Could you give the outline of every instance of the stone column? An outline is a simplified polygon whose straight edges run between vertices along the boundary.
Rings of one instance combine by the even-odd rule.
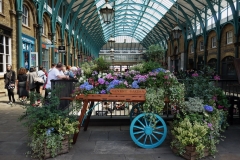
[[[24,67],[23,57],[22,46],[23,46],[22,39],[22,11],[17,11],[17,43],[18,41],[17,48],[17,53],[18,57],[17,55],[18,62],[17,60],[18,66],[17,64],[18,69],[22,67]]]

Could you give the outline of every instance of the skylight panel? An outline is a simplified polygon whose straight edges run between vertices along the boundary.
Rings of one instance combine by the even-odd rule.
[[[132,32],[135,36],[138,36],[138,39],[142,40],[152,29],[159,21],[162,17],[172,6],[176,0],[159,0],[155,1],[139,0],[117,0],[113,3],[109,3],[112,5],[115,4],[114,8],[116,13],[115,14],[114,22],[112,22],[113,26],[109,24],[103,24],[102,18],[101,17],[99,12],[99,16],[103,29],[104,35],[107,39],[108,38],[107,34],[111,28],[115,28],[116,34],[120,35],[129,34]],[[104,3],[105,5],[105,0],[101,0],[95,5],[99,9]]]

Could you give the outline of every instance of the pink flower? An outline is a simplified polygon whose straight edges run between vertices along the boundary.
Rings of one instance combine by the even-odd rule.
[[[225,106],[218,105],[217,109],[218,108],[219,109],[223,109],[224,107]]]
[[[164,79],[169,79],[169,77],[170,76],[166,75],[165,74]]]
[[[214,80],[218,81],[219,79],[220,81],[220,76],[216,75],[215,77],[214,75]]]
[[[215,96],[214,96],[211,98],[215,101],[217,101],[217,97]]]
[[[198,77],[198,73],[194,73],[193,72],[192,77]]]
[[[213,130],[212,125],[213,124],[209,123],[207,124],[210,129]]]

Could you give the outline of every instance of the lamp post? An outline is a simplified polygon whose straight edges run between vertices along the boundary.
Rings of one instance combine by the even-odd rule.
[[[112,19],[113,19],[114,11],[113,7],[108,3],[108,0],[105,0],[106,3],[104,5],[100,10],[100,13],[103,19],[104,23],[108,23],[107,24],[111,23]]]
[[[114,72],[114,63],[113,65],[114,61],[114,56],[112,59],[112,64],[113,70]]]
[[[115,41],[113,37],[111,36],[109,40],[108,41],[108,42],[110,46],[110,48],[114,48]]]

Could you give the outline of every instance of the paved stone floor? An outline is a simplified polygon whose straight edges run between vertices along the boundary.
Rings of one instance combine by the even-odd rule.
[[[90,126],[87,132],[81,131],[79,135],[77,142],[73,147],[68,154],[65,154],[51,159],[58,160],[181,160],[182,158],[175,156],[172,152],[170,148],[170,140],[169,136],[165,141],[160,147],[153,149],[143,149],[136,146],[132,141],[129,134],[129,126]],[[0,97],[0,160],[26,160],[30,159],[25,156],[25,154],[28,150],[27,144],[28,140],[26,128],[23,127],[18,120],[19,115],[24,111],[22,107],[18,104],[11,106],[6,104],[8,98],[4,97]],[[223,141],[217,147],[219,151],[216,156],[215,160],[240,160],[240,125],[234,125],[229,127],[229,128],[224,134],[227,138]],[[209,157],[204,159],[210,160],[214,159],[213,157]]]

